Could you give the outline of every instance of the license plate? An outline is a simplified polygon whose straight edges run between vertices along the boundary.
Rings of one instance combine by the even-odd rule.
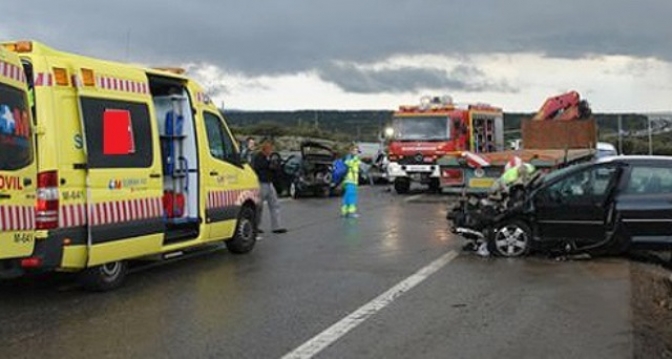
[[[488,188],[492,186],[494,184],[495,180],[492,178],[473,178],[469,180],[469,187],[476,188]]]
[[[420,165],[407,165],[406,168],[407,171],[429,172],[431,172],[431,168],[430,166]]]

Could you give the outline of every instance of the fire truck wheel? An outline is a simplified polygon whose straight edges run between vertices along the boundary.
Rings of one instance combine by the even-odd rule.
[[[524,221],[514,220],[505,223],[495,230],[488,242],[488,250],[498,256],[505,257],[522,257],[529,253],[532,242],[532,233],[530,228]]]
[[[440,183],[438,178],[431,178],[429,184],[429,188],[430,192],[435,193],[436,193],[440,192],[441,188],[440,187]]]
[[[405,194],[409,192],[410,188],[410,183],[411,182],[406,179],[401,179],[399,178],[395,180],[394,185],[395,191],[399,194]]]
[[[127,263],[124,261],[116,261],[85,269],[81,274],[80,281],[85,289],[100,292],[112,290],[120,286],[124,281],[127,271]]]
[[[237,254],[242,254],[250,252],[254,247],[256,243],[257,232],[255,215],[255,211],[253,207],[248,205],[244,205],[240,212],[233,238],[225,241],[227,249],[232,253]]]

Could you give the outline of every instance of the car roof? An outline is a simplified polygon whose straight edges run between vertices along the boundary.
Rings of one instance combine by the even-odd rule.
[[[597,149],[600,150],[611,150],[615,151],[616,150],[615,146],[610,143],[604,142],[598,142],[597,145]]]
[[[620,163],[636,165],[635,164],[643,165],[647,164],[652,165],[665,165],[672,166],[672,156],[641,155],[622,155],[620,156],[610,156],[599,159],[596,163]]]

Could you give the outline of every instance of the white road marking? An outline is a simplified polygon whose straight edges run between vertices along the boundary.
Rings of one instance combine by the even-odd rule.
[[[303,344],[291,352],[282,357],[282,359],[296,359],[311,358],[338,340],[350,331],[396,300],[398,298],[426,279],[458,256],[457,252],[451,250],[439,258],[396,285],[387,291],[342,319],[324,331]]]
[[[416,195],[415,195],[408,197],[404,199],[405,202],[409,202],[420,198],[424,196],[424,194],[418,194]]]

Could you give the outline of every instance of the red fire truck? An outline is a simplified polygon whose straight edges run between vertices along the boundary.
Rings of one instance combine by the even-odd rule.
[[[412,181],[427,185],[431,191],[440,191],[440,172],[437,159],[453,154],[458,157],[464,150],[478,153],[500,151],[504,148],[503,127],[503,109],[484,104],[455,105],[450,96],[438,97],[425,97],[421,98],[420,105],[408,106],[401,106],[393,114],[391,126],[387,130],[389,163],[387,170],[388,179],[393,182],[396,192],[400,194],[409,192]]]

